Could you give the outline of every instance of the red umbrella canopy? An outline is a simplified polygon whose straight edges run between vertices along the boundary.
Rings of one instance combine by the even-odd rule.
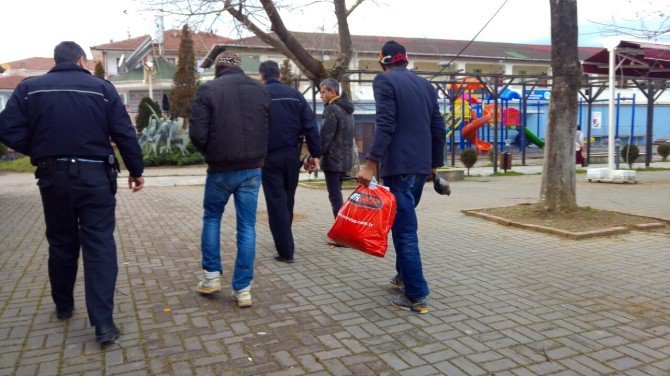
[[[670,45],[654,43],[643,42],[621,41],[615,50],[616,58],[616,77],[645,78],[653,78],[670,79]],[[609,53],[607,49],[603,49],[583,61],[583,69],[584,73],[609,75]]]

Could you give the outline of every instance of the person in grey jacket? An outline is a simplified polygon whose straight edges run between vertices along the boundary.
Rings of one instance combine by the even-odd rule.
[[[322,123],[320,134],[322,149],[322,157],[320,166],[324,173],[330,201],[334,217],[336,217],[339,210],[343,204],[343,199],[341,191],[343,181],[354,162],[352,152],[355,133],[355,128],[353,114],[355,108],[344,92],[340,95],[340,86],[337,80],[328,78],[320,82],[320,91],[324,106]]]

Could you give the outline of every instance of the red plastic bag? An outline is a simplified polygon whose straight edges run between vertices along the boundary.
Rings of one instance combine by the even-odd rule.
[[[388,234],[392,227],[396,213],[396,199],[389,189],[380,185],[372,184],[368,187],[359,185],[346,201],[339,211],[336,220],[327,235],[332,241],[375,256],[384,257],[388,247]]]

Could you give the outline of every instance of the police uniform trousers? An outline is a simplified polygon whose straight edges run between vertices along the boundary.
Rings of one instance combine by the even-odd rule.
[[[80,163],[74,168],[65,167],[57,169],[47,176],[40,177],[38,183],[43,204],[49,250],[48,268],[52,297],[58,310],[74,309],[73,291],[77,274],[79,251],[81,247],[83,258],[86,305],[91,326],[105,325],[113,322],[114,294],[118,270],[117,262],[116,247],[113,235],[115,224],[115,199],[106,165],[101,163]]]
[[[271,152],[267,155],[262,172],[262,183],[269,220],[269,225],[278,254],[283,258],[294,259],[294,241],[291,228],[293,219],[294,199],[299,177],[300,162],[297,149],[289,148]]]

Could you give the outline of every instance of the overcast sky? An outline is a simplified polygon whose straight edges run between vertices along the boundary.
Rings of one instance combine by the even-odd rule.
[[[0,29],[2,37],[0,44],[0,63],[32,57],[52,57],[54,45],[63,40],[75,40],[91,55],[88,47],[152,33],[156,11],[147,10],[150,0],[124,0],[106,1],[72,0],[48,1],[22,0],[6,2],[0,10]],[[350,17],[349,24],[353,34],[418,37],[466,40],[473,38],[505,0],[366,0]],[[550,36],[549,0],[507,0],[506,5],[475,40],[520,43],[538,43],[549,44]],[[625,19],[634,19],[637,11],[659,10],[670,13],[670,0],[579,0],[580,46],[602,46],[601,27],[593,22],[623,24]],[[318,5],[294,10],[283,13],[288,28],[292,30],[335,32],[332,6]],[[224,18],[213,24],[200,24],[201,29],[211,29],[218,34],[235,38],[239,36],[231,27],[230,18]],[[166,15],[164,23],[166,28],[180,28],[184,19]],[[282,2],[294,4],[312,0],[282,0]],[[648,20],[654,21],[649,13],[643,13]],[[170,0],[153,0],[155,4]]]

